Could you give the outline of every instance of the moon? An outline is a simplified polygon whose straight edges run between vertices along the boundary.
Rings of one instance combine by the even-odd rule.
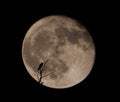
[[[77,84],[78,84],[82,81],[88,76],[92,69],[95,61],[95,46],[92,37],[85,27],[76,20],[72,18],[66,16],[60,15],[52,15],[43,18],[34,23],[27,32],[23,40],[22,47],[22,56],[23,62],[28,73],[39,83],[40,73],[38,70],[40,63],[44,63],[43,64],[47,61],[46,66],[45,64],[46,69],[42,73],[43,76],[41,82],[42,80],[44,86],[51,88],[62,89],[72,87]]]

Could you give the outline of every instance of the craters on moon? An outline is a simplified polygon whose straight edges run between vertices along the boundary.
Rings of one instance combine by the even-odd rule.
[[[66,41],[69,41],[71,44],[76,45],[79,47],[83,48],[81,49],[85,51],[89,49],[87,48],[90,48],[90,45],[94,45],[93,44],[92,38],[87,30],[83,30],[86,28],[83,29],[82,27],[83,31],[81,30],[79,31],[74,29],[70,31],[68,31],[70,30],[64,27],[59,27],[55,29],[55,32],[57,36],[58,37],[60,42],[59,43],[60,46],[64,45]]]
[[[76,22],[76,21],[71,19],[67,17],[59,16],[50,16],[46,18],[44,18],[33,25],[27,33],[25,37],[23,42],[22,53],[23,60],[29,73],[29,69],[30,67],[33,71],[34,75],[34,79],[38,81],[37,77],[35,76],[39,75],[38,67],[40,64],[45,62],[45,60],[49,60],[46,65],[47,69],[41,74],[45,75],[49,73],[51,74],[45,78],[42,79],[43,83],[45,81],[44,85],[49,87],[62,88],[60,87],[65,88],[63,87],[65,86],[59,86],[61,85],[59,81],[59,80],[63,80],[61,82],[66,85],[65,87],[70,87],[71,86],[76,84],[80,82],[77,80],[81,80],[83,79],[87,76],[89,72],[86,72],[86,75],[75,75],[82,69],[83,72],[83,69],[87,67],[88,71],[92,70],[92,65],[94,61],[95,52],[94,49],[94,44],[91,36],[89,32],[81,25],[77,23]],[[73,81],[70,77],[69,73],[72,73],[73,70],[73,74],[77,79]],[[90,63],[87,65],[82,64],[81,60],[83,63],[88,62]],[[57,86],[56,84],[57,81]]]

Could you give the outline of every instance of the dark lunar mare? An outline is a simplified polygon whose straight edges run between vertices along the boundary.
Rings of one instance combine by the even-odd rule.
[[[77,44],[78,43],[78,39],[82,38],[81,37],[82,32],[74,30],[74,29],[70,31],[66,28],[64,27],[59,27],[55,29],[55,32],[57,36],[60,41],[64,39],[65,39],[65,36],[69,42],[73,44]]]

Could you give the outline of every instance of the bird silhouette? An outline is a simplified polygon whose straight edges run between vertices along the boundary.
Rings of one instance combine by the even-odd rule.
[[[46,75],[43,76],[43,72],[47,69],[46,65],[48,61],[47,59],[43,64],[43,62],[39,64],[38,70],[40,75],[39,81],[37,81],[41,84],[43,84],[42,79],[44,77],[48,76],[50,73]]]

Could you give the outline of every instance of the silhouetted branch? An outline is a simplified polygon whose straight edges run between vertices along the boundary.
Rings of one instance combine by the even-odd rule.
[[[48,61],[47,59],[43,65],[42,70],[43,71],[47,69],[46,64]]]
[[[49,67],[46,67],[46,65],[48,61],[47,59],[45,62],[46,63],[40,63],[39,68],[38,66],[38,71],[40,71],[40,77],[38,82],[41,84],[43,84],[43,82],[41,81],[43,77],[46,77],[52,73],[50,73],[48,74],[43,76],[43,72]]]
[[[41,77],[45,77],[51,74],[50,72],[49,74],[47,74]]]
[[[45,67],[41,70],[44,71],[48,68],[46,67]]]

